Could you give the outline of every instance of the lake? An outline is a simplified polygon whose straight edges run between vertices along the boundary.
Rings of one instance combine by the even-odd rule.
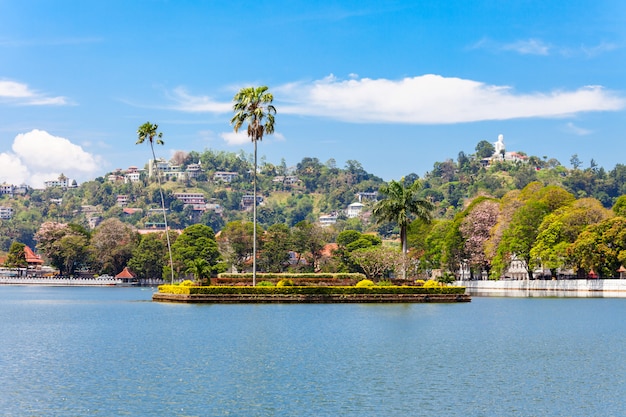
[[[151,288],[32,287],[0,286],[0,409],[4,416],[477,416],[622,416],[626,407],[626,299],[555,298],[473,298],[472,302],[451,304],[211,305],[168,304],[151,302]]]

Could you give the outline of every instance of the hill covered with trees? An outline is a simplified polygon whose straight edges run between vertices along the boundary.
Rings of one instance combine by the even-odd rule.
[[[590,252],[581,244],[571,248],[583,232],[600,233],[595,227],[610,231],[620,226],[622,196],[626,193],[626,166],[620,164],[607,171],[591,161],[586,168],[574,154],[569,169],[556,160],[517,153],[511,158],[498,154],[490,142],[480,141],[471,155],[460,152],[456,158],[437,163],[422,178],[411,172],[400,181],[408,188],[417,180],[420,184],[419,198],[432,203],[434,221],[429,224],[414,222],[409,229],[409,244],[416,272],[443,269],[456,274],[461,265],[473,274],[504,275],[512,260],[522,260],[530,274],[539,263],[556,273],[560,267],[581,271],[600,270],[607,275],[615,265],[601,266],[589,259],[572,261],[574,255]],[[237,230],[235,224],[244,225],[251,219],[250,205],[253,165],[249,154],[206,151],[202,152],[178,153],[169,161],[160,161],[156,172],[146,169],[112,172],[74,187],[50,187],[43,190],[28,189],[24,194],[2,194],[0,206],[11,209],[11,218],[0,220],[0,251],[8,252],[14,242],[38,248],[50,260],[54,257],[46,241],[59,242],[65,237],[66,250],[72,246],[76,261],[57,261],[68,272],[83,267],[114,273],[133,257],[139,246],[145,247],[144,252],[160,252],[159,234],[135,234],[139,230],[158,231],[163,219],[156,173],[161,174],[169,227],[183,231],[200,224],[211,229],[209,240],[215,240],[219,256],[206,256],[211,274],[236,264],[245,269],[245,230]],[[385,181],[364,170],[358,161],[349,161],[340,169],[332,159],[323,163],[316,158],[306,157],[293,167],[268,163],[262,158],[257,172],[259,194],[258,221],[263,239],[274,235],[273,246],[281,242],[286,247],[264,251],[266,270],[306,265],[312,269],[364,270],[348,254],[348,244],[355,250],[379,245],[360,237],[338,249],[335,257],[321,254],[326,243],[338,244],[339,235],[346,231],[376,235],[381,239],[396,238],[400,230],[393,222],[376,222],[371,213]],[[104,251],[114,252],[120,249],[120,260],[86,261]],[[358,200],[364,205],[358,217],[347,216],[346,207]],[[107,233],[117,236],[119,247],[96,245]],[[319,225],[320,215],[329,215],[336,221],[327,228]],[[556,232],[552,223],[571,222],[570,230]],[[164,265],[169,262],[141,261],[137,258],[134,265]],[[192,259],[178,262],[179,274],[187,270]],[[53,238],[44,235],[58,229],[66,231]],[[272,252],[280,252],[279,260],[269,259]],[[564,234],[549,240],[548,233]],[[294,253],[302,259],[286,259]],[[121,240],[129,245],[124,253]],[[625,262],[619,254],[614,262]],[[574,219],[577,212],[585,218]],[[238,234],[241,245],[234,244]],[[185,200],[198,197],[201,201]]]

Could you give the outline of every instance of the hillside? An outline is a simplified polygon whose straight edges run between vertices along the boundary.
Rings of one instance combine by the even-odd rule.
[[[606,207],[611,207],[619,196],[626,194],[626,166],[620,164],[608,171],[592,162],[585,169],[576,156],[572,156],[572,168],[567,168],[558,161],[544,157],[528,156],[521,152],[496,155],[492,145],[482,140],[476,147],[476,153],[468,156],[461,151],[456,158],[434,163],[433,168],[421,178],[412,173],[403,178],[407,184],[421,179],[423,185],[422,196],[436,204],[436,218],[452,218],[478,195],[500,198],[512,189],[521,189],[533,181],[560,186],[578,198],[594,197]],[[72,222],[91,230],[99,222],[109,218],[117,218],[140,229],[159,226],[162,222],[158,184],[145,170],[112,172],[72,188],[27,189],[23,192],[8,192],[11,184],[4,184],[0,204],[11,217],[0,220],[0,251],[7,251],[13,240],[35,247],[33,235],[44,221]],[[366,172],[358,161],[347,161],[345,168],[338,168],[332,159],[325,163],[306,157],[294,167],[264,163],[258,167],[259,194],[263,199],[258,209],[259,224],[265,228],[277,222],[292,226],[303,220],[317,222],[321,214],[337,214],[336,230],[350,229],[376,231],[385,237],[394,231],[392,226],[375,225],[365,217],[347,218],[344,209],[361,198],[366,213],[373,202],[375,194],[384,181],[373,174]],[[181,229],[196,223],[206,224],[218,232],[228,221],[251,218],[250,199],[245,197],[252,194],[251,160],[240,154],[207,151],[200,153],[178,154],[170,161],[161,161],[168,168],[163,173],[163,186],[170,227]],[[181,194],[196,196],[199,201],[183,200]]]

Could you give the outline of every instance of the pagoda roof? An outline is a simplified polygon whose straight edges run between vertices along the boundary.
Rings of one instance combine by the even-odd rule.
[[[128,267],[124,267],[124,268],[120,273],[115,276],[115,278],[126,279],[131,279],[136,277],[136,275],[130,271]]]
[[[30,247],[26,246],[24,248],[25,258],[27,263],[30,264],[43,264],[44,262],[41,258],[40,256],[35,254]]]

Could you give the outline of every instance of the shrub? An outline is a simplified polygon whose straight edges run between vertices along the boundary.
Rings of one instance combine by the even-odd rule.
[[[196,284],[193,281],[189,280],[185,280],[183,281],[178,285],[185,286],[193,286]]]
[[[366,288],[373,287],[375,286],[374,282],[368,279],[364,279],[360,281],[355,285],[357,288],[361,288],[365,287]]]
[[[293,280],[289,279],[281,279],[276,285],[276,287],[289,287],[294,286],[294,284]]]
[[[424,285],[426,281],[422,279],[417,279],[415,282],[416,285],[419,286],[424,286]]]
[[[377,283],[378,286],[393,286],[394,284],[389,280],[382,280]]]
[[[274,283],[273,283],[269,281],[261,281],[255,285],[263,287],[274,287]]]
[[[430,279],[423,284],[424,288],[437,288],[442,286],[442,284],[435,280]]]

